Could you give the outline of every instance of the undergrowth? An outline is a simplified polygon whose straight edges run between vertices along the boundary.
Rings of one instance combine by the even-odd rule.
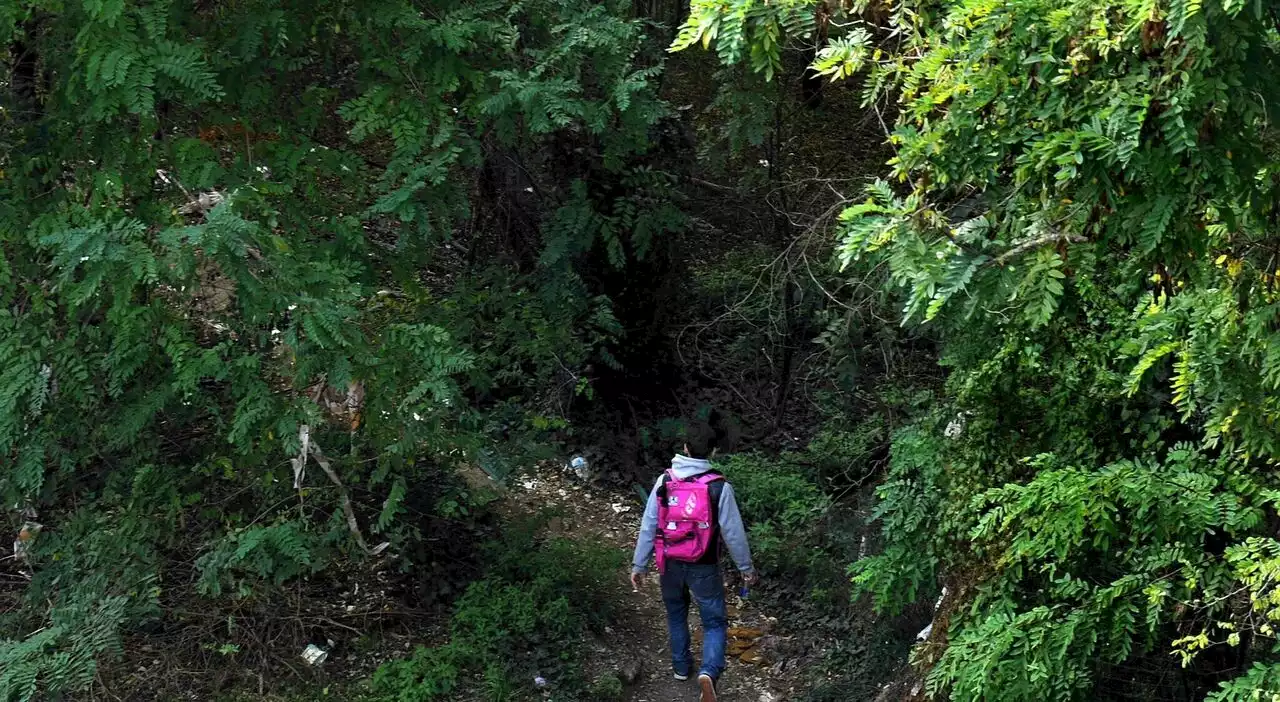
[[[847,575],[850,564],[858,561],[872,547],[877,536],[868,530],[866,510],[861,505],[872,497],[862,483],[879,469],[877,444],[886,440],[889,432],[883,415],[871,414],[856,423],[834,414],[803,450],[772,456],[754,451],[729,457],[718,464],[731,482],[749,530],[754,561],[765,579],[751,596],[782,615],[788,630],[806,632],[806,640],[824,642],[824,649],[810,670],[814,685],[807,699],[814,702],[871,698],[882,683],[896,672],[909,647],[914,629],[900,618],[874,616],[854,591]]]
[[[419,646],[409,657],[384,664],[371,678],[371,699],[381,702],[417,702],[469,696],[495,702],[537,698],[556,700],[599,700],[608,683],[589,685],[581,666],[581,649],[587,630],[601,631],[614,614],[610,584],[623,565],[620,553],[603,545],[539,536],[543,517],[512,523],[500,538],[485,547],[487,567],[484,576],[472,583],[454,606],[448,643],[433,647]],[[547,681],[544,688],[534,684],[536,677]]]

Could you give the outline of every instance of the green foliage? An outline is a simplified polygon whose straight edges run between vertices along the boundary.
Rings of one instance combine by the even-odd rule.
[[[502,540],[489,545],[489,568],[485,577],[471,584],[455,605],[448,643],[435,647],[418,647],[409,658],[383,664],[374,675],[370,684],[377,700],[430,700],[455,695],[469,685],[474,672],[483,676],[487,700],[504,700],[516,690],[527,690],[535,674],[553,681],[557,689],[585,700],[602,699],[598,684],[587,691],[577,663],[585,627],[603,628],[611,615],[609,600],[612,582],[622,564],[620,554],[615,549],[558,539],[544,541],[535,536],[541,521],[513,525]]]
[[[799,470],[785,462],[759,455],[734,455],[718,465],[733,485],[743,517],[754,526],[769,524],[785,530],[791,530],[810,522],[829,506],[829,500],[815,484]]]
[[[618,700],[623,699],[624,687],[620,678],[613,674],[606,674],[593,683],[588,693],[589,699],[594,700],[601,700],[605,702],[612,700]]]
[[[699,43],[706,49],[714,41],[716,54],[724,64],[735,64],[745,60],[752,70],[770,78],[782,68],[781,53],[785,39],[802,40],[812,36],[815,21],[813,0],[786,0],[782,2],[767,2],[760,0],[735,0],[731,2],[716,0],[695,0],[690,7],[690,13],[671,46],[670,51],[679,51]]]
[[[122,595],[91,602],[86,601],[59,608],[52,616],[50,626],[19,641],[8,640],[0,641],[0,700],[26,702],[41,699],[40,690],[79,689],[92,683],[95,678],[98,657],[120,651],[118,628],[126,616],[128,599]]]
[[[1241,676],[1227,683],[1223,683],[1220,690],[1214,692],[1206,698],[1207,702],[1250,702],[1273,698],[1280,693],[1280,668],[1275,665],[1266,665],[1258,663],[1253,666]]]
[[[828,45],[820,49],[811,67],[816,73],[837,80],[850,77],[859,71],[867,60],[870,52],[871,35],[864,27],[855,26],[845,35],[832,39]]]
[[[47,526],[23,559],[34,577],[3,631],[7,694],[46,697],[83,688],[85,666],[124,630],[165,613],[159,604],[203,596],[212,609],[239,599],[269,599],[293,580],[326,570],[335,559],[366,557],[350,526],[391,543],[384,555],[405,571],[434,560],[424,533],[442,515],[467,534],[474,504],[440,476],[514,430],[522,459],[564,422],[570,400],[590,391],[586,365],[612,359],[606,347],[622,333],[609,300],[584,277],[601,257],[621,272],[683,226],[670,177],[645,159],[651,129],[668,111],[656,94],[660,47],[650,45],[628,3],[575,0],[356,3],[280,0],[206,3],[18,0],[0,12],[0,406],[0,492],[10,533],[25,510]],[[128,600],[122,615],[88,623],[54,620],[78,602]],[[300,455],[303,426],[312,444],[297,486],[287,460]],[[341,488],[314,462],[320,446]],[[448,485],[429,501],[418,486]],[[562,226],[586,212],[584,227]]]
[[[252,527],[222,537],[215,547],[196,563],[200,573],[199,591],[203,594],[217,596],[228,590],[235,592],[238,597],[247,597],[254,591],[254,579],[266,579],[279,585],[295,577],[316,572],[321,561],[313,556],[307,535],[297,524],[283,522],[276,525],[261,527]]]
[[[932,330],[942,343],[948,400],[894,439],[890,475],[880,490],[883,551],[853,566],[856,585],[893,611],[948,584],[946,645],[921,649],[931,695],[955,699],[1095,699],[1102,695],[1166,694],[1113,671],[1185,666],[1188,695],[1207,694],[1219,684],[1213,658],[1258,664],[1213,694],[1222,699],[1269,696],[1271,664],[1280,658],[1272,631],[1273,528],[1277,431],[1275,234],[1277,150],[1269,115],[1280,103],[1276,84],[1266,78],[1279,61],[1274,7],[1247,3],[930,0],[897,4],[862,17],[886,23],[877,33],[856,22],[819,52],[814,68],[836,79],[862,72],[865,101],[897,100],[888,174],[842,214],[838,258],[861,273],[882,265],[902,297],[902,322]],[[732,11],[730,4],[701,5],[690,22],[708,28]],[[767,52],[775,42],[737,33]]]
[[[877,452],[889,443],[888,424],[883,415],[875,413],[854,422],[842,414],[837,414],[827,420],[814,435],[803,453],[803,459],[810,467],[809,472],[818,484],[823,486],[828,492],[857,486],[872,476],[879,466],[874,459]]]
[[[21,636],[13,635],[27,632],[27,613],[18,607],[0,617],[0,629],[7,637],[0,645],[0,700],[45,700],[47,690],[77,689],[95,680],[100,660],[113,660],[121,651],[121,625],[128,621],[147,621],[156,616],[159,593],[155,554],[141,542],[153,529],[162,528],[171,506],[158,499],[150,505],[157,525],[138,518],[117,521],[88,509],[73,513],[55,530],[44,531],[34,540],[37,565],[25,594],[41,603],[44,627]],[[140,490],[146,480],[138,480]]]
[[[913,426],[894,436],[892,456],[887,476],[876,490],[878,502],[872,516],[880,525],[885,544],[883,552],[856,561],[850,569],[857,590],[870,594],[876,607],[882,611],[899,612],[901,608],[934,591],[940,558],[946,548],[940,527],[948,522],[947,515],[953,507],[947,503],[947,477],[937,441],[931,434]]]
[[[810,685],[804,698],[813,702],[873,698],[905,659],[914,630],[907,632],[889,617],[874,617],[853,597],[845,567],[876,540],[865,524],[859,481],[874,470],[875,462],[866,444],[879,435],[884,442],[884,427],[879,416],[872,415],[855,424],[838,415],[827,422],[807,448],[773,457],[755,453],[736,454],[717,464],[732,482],[749,531],[754,560],[764,575],[763,584],[752,593],[752,600],[783,617],[782,626],[823,642],[824,653],[805,677]]]
[[[717,465],[733,485],[736,499],[748,528],[754,563],[773,580],[779,580],[779,598],[790,601],[790,607],[814,605],[817,610],[828,596],[826,589],[839,578],[837,543],[824,527],[833,510],[833,501],[810,476],[810,472],[804,465],[807,454],[787,454],[776,458],[755,453],[733,455]],[[790,581],[800,586],[792,588],[782,584]]]
[[[1230,630],[1235,617],[1228,602],[1237,587],[1229,562],[1203,560],[1208,534],[1220,534],[1236,540],[1258,528],[1276,496],[1232,459],[1209,460],[1189,446],[1175,448],[1162,464],[1125,462],[1095,470],[1057,469],[1054,457],[1040,456],[1032,462],[1039,471],[1028,485],[1011,484],[989,490],[974,505],[981,515],[970,536],[982,555],[991,547],[1008,590],[993,589],[978,596],[977,605],[993,613],[959,632],[945,652],[932,679],[935,690],[949,680],[968,682],[951,688],[951,694],[963,700],[990,697],[996,689],[1003,700],[1035,696],[1070,699],[1090,689],[1098,660],[1116,664],[1155,643],[1163,625],[1172,619],[1171,603],[1196,602],[1198,617]],[[1042,605],[1012,612],[1002,603],[1019,596],[1030,582],[1040,583]],[[1172,642],[1190,660],[1191,638]],[[1050,670],[1047,679],[1029,671]]]

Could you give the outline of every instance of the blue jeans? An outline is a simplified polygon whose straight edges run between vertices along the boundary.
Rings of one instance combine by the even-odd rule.
[[[689,675],[693,667],[688,619],[690,596],[697,602],[703,630],[702,664],[699,673],[711,676],[713,680],[718,680],[724,669],[727,627],[726,600],[720,569],[717,564],[693,564],[670,560],[665,563],[666,572],[660,576],[661,591],[667,613],[674,673]]]

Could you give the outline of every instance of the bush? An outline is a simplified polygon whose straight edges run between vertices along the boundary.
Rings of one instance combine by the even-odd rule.
[[[832,501],[805,473],[802,468],[785,457],[777,459],[754,453],[730,457],[719,465],[734,488],[734,493],[749,531],[753,555],[757,567],[775,576],[774,582],[817,583],[821,580],[808,577],[815,567],[832,558],[819,527],[822,520],[832,506]]]
[[[515,523],[500,539],[486,546],[489,564],[485,576],[471,584],[455,606],[448,643],[434,647],[418,647],[409,658],[386,663],[373,675],[371,688],[378,699],[388,702],[417,702],[455,696],[480,675],[486,699],[495,701],[517,698],[535,676],[542,675],[569,699],[599,699],[599,681],[583,696],[587,687],[578,664],[583,632],[588,628],[602,629],[612,612],[608,599],[608,580],[622,565],[620,553],[600,545],[582,544],[563,539],[538,540],[541,519]]]
[[[896,614],[925,594],[931,596],[936,586],[937,570],[946,547],[938,528],[942,515],[947,511],[945,474],[943,468],[942,449],[935,434],[930,433],[926,426],[912,425],[895,435],[888,475],[876,490],[878,502],[872,516],[880,526],[885,545],[883,552],[857,561],[849,568],[858,592],[869,594],[877,610]]]
[[[875,417],[844,431],[837,422],[830,422],[806,450],[775,458],[753,453],[730,457],[720,465],[732,483],[749,530],[755,562],[767,577],[758,596],[788,614],[786,625],[835,643],[827,648],[824,661],[814,671],[816,684],[809,701],[867,699],[874,696],[908,650],[914,629],[904,634],[898,622],[887,618],[873,618],[859,612],[847,574],[847,564],[857,559],[868,535],[865,517],[856,507],[857,500],[838,501],[819,486],[823,471],[820,461],[840,457],[848,470],[869,471],[866,436],[874,435]]]
[[[618,700],[622,698],[623,692],[623,685],[621,679],[613,674],[608,674],[595,682],[592,686],[588,694],[588,699],[601,701],[612,700]]]
[[[745,520],[754,527],[769,524],[788,530],[798,530],[809,524],[830,506],[830,500],[804,472],[787,458],[775,459],[756,453],[731,456],[718,466],[733,484],[736,498]]]

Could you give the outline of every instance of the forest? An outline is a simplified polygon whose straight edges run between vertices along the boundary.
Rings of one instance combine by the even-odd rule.
[[[722,699],[755,702],[1280,700],[1280,138],[1269,118],[1280,106],[1280,4],[1265,0],[0,0],[0,702],[59,700],[654,702],[667,653],[654,592],[631,593],[625,570],[646,494],[692,422],[714,417],[725,438],[716,463],[735,487],[762,581],[734,605],[757,631],[732,662]]]

